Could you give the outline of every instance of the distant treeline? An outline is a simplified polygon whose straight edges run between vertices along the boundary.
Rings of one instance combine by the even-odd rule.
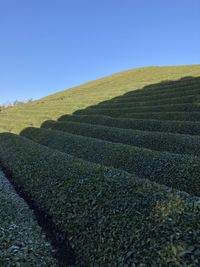
[[[30,99],[26,101],[20,101],[16,100],[13,102],[12,102],[5,104],[0,105],[0,113],[3,109],[4,110],[8,108],[16,106],[25,104],[29,102],[32,102],[33,100],[34,99]]]

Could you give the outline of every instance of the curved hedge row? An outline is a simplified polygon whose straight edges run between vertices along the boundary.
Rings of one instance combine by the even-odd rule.
[[[122,114],[118,117],[130,118],[147,119],[166,120],[171,120],[188,121],[199,122],[200,120],[200,112],[148,112],[144,112],[142,113],[132,113]]]
[[[57,130],[65,131],[73,134],[77,134],[85,136],[92,137],[113,142],[121,143],[141,147],[161,151],[166,151],[174,153],[183,154],[187,154],[195,156],[200,156],[200,136],[196,136],[177,134],[157,132],[145,131],[118,128],[92,124],[75,122],[70,121],[60,122],[49,121],[43,124],[43,128],[49,128]]]
[[[195,89],[199,89],[200,85],[200,80],[198,79],[192,78],[194,79],[187,82],[183,81],[172,81],[170,85],[169,83],[168,85],[161,82],[162,83],[157,84],[144,86],[143,88],[136,91],[131,91],[127,93],[127,95],[132,96],[139,96],[164,93],[181,92],[186,92],[186,93],[191,90],[192,91],[195,87]]]
[[[53,217],[59,228],[67,233],[74,246],[79,262],[86,266],[108,267],[143,266],[186,266],[200,264],[199,252],[200,238],[199,220],[200,222],[199,199],[190,198],[186,195],[133,176],[121,171],[90,163],[50,149],[30,141],[25,138],[6,133],[0,135],[0,157],[3,164],[14,175],[16,183],[23,188],[40,207]]]
[[[151,131],[167,132],[183,134],[196,135],[200,135],[200,123],[198,122],[182,121],[167,121],[148,119],[135,119],[119,117],[118,118],[101,115],[65,115],[58,120],[61,121],[68,121],[83,122],[87,123],[107,126],[120,128],[140,130]]]
[[[58,266],[56,262],[53,258],[53,250],[39,227],[32,211],[28,207],[25,203],[17,194],[4,175],[0,170],[0,230],[0,267],[11,267],[16,266],[25,267],[30,266],[47,267],[51,266],[53,267]]]
[[[137,100],[133,101],[127,100],[129,101],[116,102],[118,103],[109,102],[106,104],[100,104],[92,106],[89,107],[92,108],[108,109],[115,108],[128,108],[144,106],[155,106],[169,104],[184,104],[191,103],[200,102],[200,95],[195,94],[197,95],[192,95],[188,96],[171,98],[161,99],[162,100],[158,99],[158,98],[152,101],[139,101]],[[122,98],[123,100],[123,95]]]
[[[142,148],[104,141],[102,140],[75,135],[59,131],[46,129],[28,128],[21,134],[26,137],[27,137],[36,142],[54,149],[79,157],[92,162],[121,169],[137,175],[137,176],[155,181],[161,184],[163,184],[200,196],[200,186],[199,182],[200,164],[200,159],[195,157],[184,155],[173,154],[164,152],[158,152]]]
[[[112,108],[105,109],[97,108],[89,108],[81,110],[74,112],[75,115],[89,115],[91,114],[96,115],[101,114],[99,115],[118,116],[122,116],[122,114],[130,113],[145,112],[170,112],[174,111],[185,112],[193,112],[200,111],[200,105],[199,103],[196,103],[192,104],[176,104],[157,106],[145,106],[129,108],[111,109]]]
[[[144,95],[142,96],[138,95],[138,96],[133,94],[133,95],[129,93],[126,93],[123,95],[115,97],[112,99],[101,102],[99,105],[102,105],[110,103],[128,102],[133,101],[152,101],[158,99],[163,99],[163,100],[167,98],[181,97],[198,94],[200,93],[199,85],[198,88],[194,89],[186,90],[188,91],[170,92],[172,93],[164,91],[159,93],[153,94]]]

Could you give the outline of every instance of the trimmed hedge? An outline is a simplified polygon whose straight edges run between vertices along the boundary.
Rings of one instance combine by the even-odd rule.
[[[145,119],[149,119],[166,120],[173,120],[186,121],[190,121],[199,122],[200,120],[200,112],[148,112],[149,113],[145,112],[141,113],[131,113],[123,114],[120,116],[118,117],[130,118]]]
[[[182,121],[167,121],[147,119],[139,119],[123,118],[118,118],[101,115],[66,115],[59,119],[59,121],[68,121],[83,122],[87,123],[107,126],[112,127],[131,129],[150,131],[169,132],[174,133],[194,135],[200,135],[200,123],[198,122]]]
[[[161,87],[161,89],[157,90],[158,89],[153,86],[150,87],[152,88],[145,88],[137,90],[126,92],[125,94],[117,96],[109,100],[101,102],[100,104],[102,104],[110,102],[117,102],[138,101],[146,101],[150,100],[163,99],[176,97],[180,96],[180,97],[192,95],[200,93],[200,85],[198,84],[193,85],[191,84],[190,86],[182,87],[177,87],[177,89],[174,89],[173,87],[166,90]]]
[[[183,104],[199,102],[200,100],[200,95],[199,95],[195,94],[197,95],[186,96],[184,97],[168,98],[160,100],[160,98],[158,101],[158,96],[156,100],[150,101],[140,101],[136,100],[130,101],[131,100],[126,101],[118,102],[117,103],[109,102],[106,104],[100,104],[92,106],[89,107],[92,108],[108,109],[115,108],[128,108],[144,106],[153,106],[169,104]]]
[[[164,91],[159,93],[154,94],[142,95],[143,96],[138,95],[138,96],[133,94],[132,96],[130,93],[125,93],[124,95],[116,97],[112,99],[101,102],[99,105],[102,105],[110,103],[116,103],[116,104],[121,102],[121,103],[133,101],[152,101],[157,99],[162,100],[166,99],[167,98],[181,97],[193,95],[197,94],[197,96],[200,92],[199,86],[197,89],[191,89],[188,91],[168,92]]]
[[[3,164],[14,175],[16,183],[23,188],[38,205],[53,217],[60,229],[67,231],[71,241],[74,245],[79,262],[85,266],[106,267],[149,266],[198,266],[200,262],[199,254],[200,240],[199,220],[200,222],[199,199],[192,198],[187,195],[133,176],[121,171],[96,165],[47,148],[22,137],[6,133],[0,135],[0,157]]]
[[[85,136],[92,137],[113,142],[121,143],[151,149],[161,151],[166,151],[174,153],[183,154],[187,154],[195,156],[200,156],[200,136],[196,136],[177,134],[157,132],[145,131],[118,128],[92,124],[75,122],[70,121],[60,122],[49,121],[43,124],[42,128],[52,128],[50,129],[65,131],[73,134],[77,134]]]
[[[171,81],[168,85],[166,82],[162,83],[163,82],[156,84],[148,85],[141,89],[135,91],[131,91],[126,94],[129,96],[142,96],[155,94],[168,93],[177,92],[175,93],[182,92],[187,92],[185,93],[192,91],[195,87],[195,89],[199,89],[200,87],[200,80],[199,78],[195,78],[193,77],[192,79],[187,81],[187,82],[179,80],[180,81]]]
[[[192,156],[174,154],[163,152],[158,152],[142,148],[104,141],[98,139],[85,137],[54,130],[31,128],[27,128],[22,134],[27,137],[36,142],[49,147],[84,159],[96,163],[121,169],[137,175],[142,178],[146,178],[190,193],[200,196],[200,186],[199,182],[200,164],[200,159],[196,157],[190,157]]]
[[[106,109],[96,108],[89,108],[81,110],[74,112],[75,115],[89,115],[91,114],[96,115],[101,114],[99,115],[117,116],[121,116],[127,113],[148,112],[171,112],[175,111],[184,112],[195,112],[200,111],[200,104],[198,103],[194,103],[196,104],[176,104],[156,106],[145,106],[129,108],[112,109],[110,108]]]
[[[58,266],[56,262],[53,258],[54,253],[52,248],[46,239],[39,226],[32,211],[28,207],[21,197],[19,197],[4,175],[0,169],[0,239],[0,267],[6,267],[21,266],[19,267],[36,266],[40,267]]]

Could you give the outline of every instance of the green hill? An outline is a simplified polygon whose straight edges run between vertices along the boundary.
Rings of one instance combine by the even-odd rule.
[[[190,65],[192,66],[170,67],[150,67],[135,69],[119,73],[94,81],[82,85],[71,89],[54,94],[36,101],[31,102],[24,105],[18,106],[5,110],[0,113],[0,131],[6,131],[18,133],[27,126],[40,126],[43,121],[51,119],[56,119],[65,114],[71,114],[79,109],[83,109],[92,105],[96,105],[101,102],[111,99],[118,96],[120,97],[129,92],[133,92],[139,89],[144,89],[145,86],[150,86],[144,90],[152,89],[152,91],[157,87],[162,87],[161,90],[165,88],[163,82],[168,80],[172,80],[176,81],[182,78],[189,77],[196,77],[200,76],[200,65]],[[184,85],[184,80],[179,82]],[[159,94],[157,100],[161,99]],[[164,89],[162,93],[166,92]]]
[[[30,201],[34,203],[44,222],[48,218],[54,227],[53,238],[59,240],[56,249],[61,250],[60,243],[67,243],[59,261],[59,266],[64,266],[70,261],[62,258],[69,257],[69,250],[73,255],[73,262],[66,266],[100,267],[113,267],[200,266],[200,114],[200,65],[164,67],[147,67],[122,72],[63,91],[32,102],[0,111],[0,165],[13,185]],[[4,255],[0,253],[0,264],[4,259]],[[40,266],[49,266],[48,260]]]

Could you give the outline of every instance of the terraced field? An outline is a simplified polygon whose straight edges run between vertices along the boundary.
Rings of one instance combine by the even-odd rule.
[[[194,267],[200,266],[200,69],[199,65],[176,67],[157,67],[143,68],[120,73],[26,104],[20,107],[14,107],[0,112],[0,164],[12,184],[30,201],[34,202],[43,220],[47,218],[54,227],[53,237],[67,243],[62,258],[73,252],[73,260],[69,261],[60,259],[54,263],[60,266],[107,267],[189,266]],[[50,256],[43,255],[43,266],[49,266]],[[0,264],[6,256],[0,254]],[[58,252],[61,248],[59,244],[55,248]]]

